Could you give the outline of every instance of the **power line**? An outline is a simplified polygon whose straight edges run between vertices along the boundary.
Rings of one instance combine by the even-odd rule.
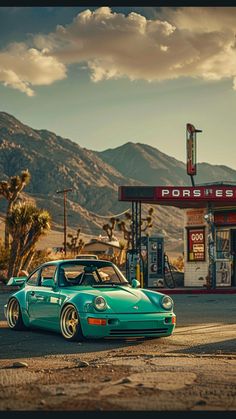
[[[106,216],[102,216],[98,214],[92,212],[88,210],[86,210],[90,213],[88,214],[91,214],[99,218],[109,219],[118,217],[130,211],[130,209],[128,209],[119,214]]]

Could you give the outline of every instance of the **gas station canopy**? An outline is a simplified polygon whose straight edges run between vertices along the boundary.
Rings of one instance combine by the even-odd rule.
[[[183,186],[120,186],[118,194],[119,198],[119,201],[140,202],[144,203],[178,207],[179,208],[202,208],[210,206],[219,208],[232,207],[236,206],[236,185],[221,183],[215,184],[207,184],[199,186],[193,186],[189,187]]]

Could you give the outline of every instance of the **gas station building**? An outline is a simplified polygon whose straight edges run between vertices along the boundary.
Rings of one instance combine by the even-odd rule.
[[[119,186],[119,200],[131,202],[132,206],[133,230],[133,241],[132,246],[134,251],[138,254],[141,250],[141,203],[176,207],[184,210],[184,287],[208,287],[213,288],[232,287],[236,286],[236,186],[227,182],[217,183],[186,187],[181,186]],[[157,265],[164,262],[157,259]]]

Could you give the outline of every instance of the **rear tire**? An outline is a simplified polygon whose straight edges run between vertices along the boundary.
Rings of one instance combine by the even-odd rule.
[[[84,339],[78,313],[74,305],[70,304],[67,304],[62,310],[60,320],[60,326],[62,335],[66,340],[71,341],[83,341]]]
[[[7,322],[9,327],[13,330],[19,330],[17,331],[25,330],[26,328],[23,321],[22,314],[19,302],[18,301],[16,298],[11,298],[13,299],[10,299],[7,305]]]

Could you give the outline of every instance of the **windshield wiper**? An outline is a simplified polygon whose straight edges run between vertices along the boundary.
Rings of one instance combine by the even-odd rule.
[[[129,285],[129,283],[127,282],[122,282],[120,283],[109,283],[95,284],[91,285],[94,287],[116,287]]]
[[[108,283],[106,284],[93,284],[92,287],[116,287],[119,285],[115,283]]]

